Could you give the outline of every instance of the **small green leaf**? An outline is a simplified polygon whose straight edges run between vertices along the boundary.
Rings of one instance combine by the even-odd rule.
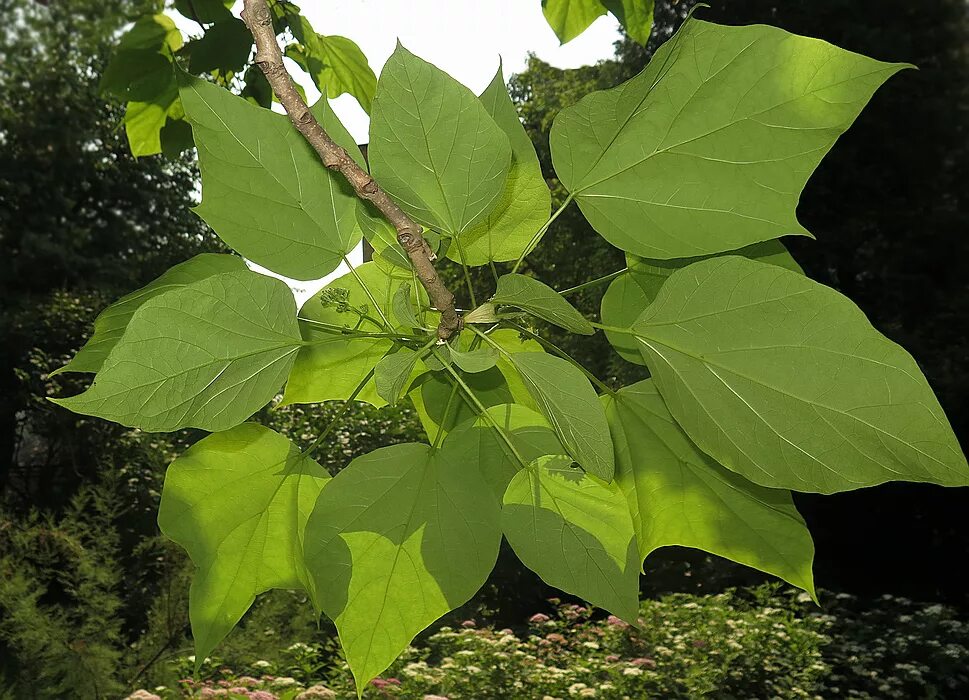
[[[214,71],[224,73],[240,71],[246,64],[253,44],[252,36],[243,21],[230,16],[208,28],[202,37],[189,43],[185,48],[189,50],[191,72],[196,74]]]
[[[392,304],[394,316],[401,325],[408,328],[419,329],[422,325],[415,315],[412,301],[411,286],[409,283],[402,283],[395,293]]]
[[[202,23],[218,22],[232,17],[231,13],[228,8],[234,4],[234,0],[174,0],[175,9],[186,18]]]
[[[702,450],[728,468],[763,486],[829,494],[899,479],[953,485],[969,485],[969,466],[937,400],[911,355],[876,331],[857,307],[841,294],[794,272],[741,257],[729,256],[698,262],[674,273],[633,327],[658,388],[677,421]]]
[[[777,576],[815,596],[812,568],[814,545],[806,525],[796,509],[789,491],[760,487],[722,467],[696,447],[676,424],[650,379],[622,388],[615,396],[603,398],[615,448],[617,464],[616,481],[626,496],[634,523],[641,560],[660,547],[676,545],[694,547],[758,569]]]
[[[195,210],[223,240],[247,258],[280,274],[302,280],[320,278],[333,271],[360,239],[355,219],[358,199],[342,177],[321,166],[318,156],[286,116],[258,107],[220,87],[179,72],[181,98],[197,144],[202,178],[202,202]],[[342,128],[334,128],[339,121],[323,99],[312,109],[329,133],[338,139]]]
[[[264,108],[270,108],[272,104],[274,95],[270,86],[262,70],[257,65],[250,65],[247,69],[244,75],[244,86],[239,95],[254,105]]]
[[[309,519],[306,530],[305,560],[313,583],[311,594],[315,602],[335,624],[359,692],[390,665],[419,632],[447,612],[467,602],[485,582],[495,563],[501,538],[499,505],[475,467],[452,458],[446,450],[435,451],[427,445],[408,443],[382,448],[354,460],[327,485]]]
[[[689,18],[673,38],[662,45],[643,72],[614,89],[592,93],[557,115],[549,140],[556,172],[594,228],[609,242],[625,251],[646,257],[666,259],[717,253],[790,234],[811,235],[796,219],[795,207],[808,178],[840,135],[845,132],[880,85],[907,65],[880,62],[822,42],[763,25],[725,27]]]
[[[221,641],[247,611],[257,595],[272,588],[302,589],[307,576],[302,564],[303,536],[307,518],[329,477],[326,471],[280,434],[254,423],[246,423],[209,436],[196,443],[172,463],[166,474],[158,516],[160,531],[186,549],[196,568],[191,587],[189,610],[196,651],[196,667]]]
[[[595,391],[584,374],[566,360],[543,353],[511,353],[510,360],[521,375],[525,385],[535,400],[540,411],[548,420],[571,455],[586,471],[606,481],[612,481],[615,467],[613,449],[604,412]]]
[[[601,315],[603,324],[625,328],[630,327],[645,309],[655,298],[663,284],[673,272],[695,262],[706,259],[710,256],[665,260],[645,259],[627,253],[626,258],[629,272],[617,278],[610,285],[601,302]],[[779,240],[772,240],[747,246],[731,253],[785,268],[803,274],[802,269]],[[633,364],[645,364],[636,339],[630,335],[606,331],[607,339],[620,356]]]
[[[396,405],[400,396],[405,393],[419,356],[413,349],[402,347],[395,353],[385,355],[375,366],[374,382],[377,394],[391,405]]]
[[[239,424],[272,399],[284,381],[301,344],[292,293],[283,281],[247,271],[221,273],[148,299],[134,312],[120,341],[112,349],[88,391],[74,397],[51,400],[77,413],[95,416],[148,431],[165,432],[191,427],[212,431],[224,430]]]
[[[511,166],[502,192],[494,208],[485,219],[460,235],[461,247],[453,246],[449,249],[449,258],[461,263],[461,251],[466,265],[483,265],[491,261],[514,261],[523,253],[547,221],[551,208],[551,197],[534,147],[524,128],[505,86],[502,70],[500,65],[497,73],[480,98],[486,110],[508,137],[512,153]]]
[[[605,7],[614,15],[632,39],[643,46],[647,44],[652,30],[654,15],[654,0],[600,0]]]
[[[461,351],[457,350],[453,347],[449,347],[450,353],[450,357],[457,366],[466,372],[475,373],[486,371],[496,366],[498,357],[498,353],[492,346],[483,346],[475,350]]]
[[[443,434],[447,434],[453,428],[473,419],[478,413],[477,409],[460,389],[455,390],[453,380],[447,372],[437,372],[425,380],[417,390],[412,391],[411,395],[425,431],[430,439],[434,439],[443,426]],[[500,369],[493,368],[479,373],[462,373],[462,379],[474,393],[480,403],[487,408],[492,406],[514,402],[514,398]]]
[[[609,484],[571,466],[571,458],[559,455],[540,457],[513,477],[504,496],[501,518],[503,532],[520,560],[549,584],[607,610],[633,624],[638,623],[638,555],[632,520],[624,496],[616,484]]]
[[[563,45],[581,34],[599,17],[607,13],[607,9],[600,0],[542,0],[542,7],[545,18]]]
[[[480,305],[473,310],[464,315],[464,324],[481,324],[490,325],[498,322],[494,305],[487,302]]]
[[[94,322],[94,333],[68,364],[51,373],[51,376],[64,372],[97,372],[110,352],[121,338],[134,312],[148,300],[167,291],[185,286],[219,273],[246,270],[245,262],[238,256],[219,254],[201,254],[173,267],[147,285],[117,300],[100,313]]]
[[[299,20],[301,32],[293,32],[300,44],[287,46],[285,54],[306,71],[322,94],[332,99],[346,93],[355,97],[366,113],[370,114],[377,85],[377,79],[366,57],[356,43],[344,36],[325,36],[316,33],[305,18],[300,15]]]
[[[513,273],[504,275],[498,280],[496,292],[491,301],[495,304],[514,306],[574,333],[590,335],[596,331],[592,326],[573,306],[554,290],[536,279],[523,275]]]
[[[511,159],[509,140],[475,95],[448,75],[399,46],[381,72],[373,107],[369,156],[374,177],[408,214],[423,225],[451,236],[461,234],[486,216],[492,210],[503,190]]]
[[[345,327],[371,333],[382,332],[377,312],[368,296],[357,280],[357,274],[373,295],[379,308],[388,318],[392,318],[391,308],[398,290],[412,279],[410,274],[399,271],[391,275],[372,261],[355,268],[356,275],[349,273],[328,284],[321,294],[333,289],[346,289],[348,304],[357,308],[367,306],[370,319],[362,319],[351,311],[340,311],[333,305],[322,303],[320,294],[308,299],[300,310],[300,330],[307,343],[300,350],[287,383],[282,404],[313,403],[335,400],[346,400],[367,374],[393,346],[392,340],[382,338],[367,338],[346,336],[332,330]],[[385,404],[372,381],[357,395],[357,400],[380,406]],[[426,303],[426,298],[422,289],[410,291],[413,303],[421,293],[421,303]],[[437,320],[429,313],[429,323],[436,325]]]

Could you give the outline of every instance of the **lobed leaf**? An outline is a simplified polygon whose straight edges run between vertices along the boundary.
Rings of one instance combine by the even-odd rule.
[[[674,420],[650,379],[622,388],[616,395],[602,398],[615,448],[617,465],[616,481],[626,497],[633,520],[641,560],[660,547],[677,545],[697,548],[777,576],[807,591],[816,599],[812,570],[814,545],[806,525],[794,505],[789,491],[759,486],[724,468],[696,447]]]
[[[594,228],[613,245],[636,255],[665,259],[718,253],[789,234],[811,235],[796,219],[795,209],[805,182],[840,135],[850,126],[879,85],[907,65],[881,62],[814,40],[762,25],[732,27],[690,19],[658,50],[644,72],[614,89],[592,93],[557,115],[549,138],[556,172]]]
[[[305,558],[310,574],[313,601],[335,624],[360,694],[369,682],[389,666],[418,633],[442,615],[468,601],[484,583],[496,561],[501,537],[499,505],[476,469],[453,458],[447,450],[436,451],[427,445],[408,443],[382,448],[354,460],[327,485],[309,519],[306,530]]]
[[[829,494],[899,479],[951,485],[969,485],[969,467],[940,405],[911,355],[876,331],[857,307],[841,294],[794,272],[741,257],[729,256],[699,262],[674,273],[632,328],[670,413],[703,451],[727,467],[759,485]]]
[[[172,463],[167,471],[158,514],[158,524],[163,534],[184,547],[195,565],[189,604],[197,667],[242,618],[258,594],[274,588],[303,589],[307,578],[303,562],[304,530],[308,516],[330,475],[283,436],[259,424],[245,423],[226,431],[215,433],[196,443]]]

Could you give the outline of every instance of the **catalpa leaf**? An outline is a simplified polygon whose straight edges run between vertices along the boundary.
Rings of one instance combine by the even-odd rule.
[[[542,0],[542,7],[545,18],[562,44],[567,43],[581,34],[599,17],[607,13],[607,9],[600,0]]]
[[[590,382],[582,372],[566,360],[543,353],[512,353],[510,359],[541,412],[548,420],[571,456],[588,472],[606,481],[612,481],[615,466],[613,448],[604,411]]]
[[[654,0],[601,0],[602,4],[613,14],[633,40],[645,46],[651,34],[654,16]]]
[[[487,408],[487,416],[479,416],[458,427],[448,435],[444,442],[445,449],[463,464],[476,465],[498,501],[502,499],[509,483],[522,466],[511,446],[517,451],[518,455],[529,463],[542,456],[564,454],[564,448],[545,418],[536,412],[517,404],[503,404]]]
[[[794,505],[789,491],[761,487],[722,467],[696,447],[676,423],[650,379],[622,388],[615,396],[603,397],[615,449],[617,465],[616,481],[627,499],[635,528],[641,560],[660,547],[677,545],[697,548],[777,576],[815,596],[812,569],[814,545],[807,527]]]
[[[354,271],[330,282],[321,293],[307,300],[300,310],[299,325],[302,337],[308,341],[300,350],[287,383],[282,404],[309,403],[348,399],[358,385],[393,346],[393,342],[385,338],[356,337],[339,333],[341,328],[373,333],[382,332],[378,308],[389,319],[393,318],[391,310],[397,293],[403,285],[411,283],[411,275],[402,271],[389,274],[372,261],[356,267]],[[362,318],[350,310],[340,311],[338,305],[325,300],[329,291],[335,289],[346,290],[348,304],[358,309],[367,307],[367,318]],[[357,396],[357,400],[380,406],[385,404],[371,379]],[[422,288],[410,290],[413,303],[427,303]],[[437,317],[429,313],[429,324],[437,325]],[[366,289],[374,296],[372,300]]]
[[[466,372],[473,373],[483,372],[496,366],[498,357],[497,351],[492,346],[484,346],[473,350],[463,351],[459,351],[452,347],[449,350],[451,360],[461,369]]]
[[[542,228],[549,216],[551,208],[551,195],[545,181],[535,149],[522,124],[517,111],[506,89],[501,66],[495,76],[480,98],[481,103],[509,139],[512,156],[510,169],[502,192],[493,209],[483,220],[460,235],[459,240],[461,246],[452,246],[447,253],[453,260],[470,265],[483,265],[491,261],[509,261],[518,259],[527,249]]]
[[[217,22],[207,29],[199,39],[190,42],[186,47],[190,57],[190,71],[196,74],[214,71],[225,73],[239,71],[246,65],[253,43],[252,36],[244,22],[231,16]]]
[[[451,236],[461,234],[489,213],[502,192],[511,162],[509,139],[473,93],[448,75],[399,46],[381,72],[373,107],[369,155],[374,177],[408,214],[423,225]]]
[[[247,269],[242,258],[232,255],[203,253],[173,267],[144,287],[126,295],[103,310],[94,321],[94,333],[68,364],[51,373],[51,376],[64,372],[98,372],[110,352],[121,338],[134,312],[147,301],[163,293],[224,272],[242,271]]]
[[[360,239],[355,217],[358,199],[341,176],[322,166],[318,156],[286,116],[258,107],[220,87],[179,72],[181,98],[197,144],[202,181],[202,202],[195,210],[223,240],[247,258],[279,274],[302,280],[317,279],[333,271]],[[335,139],[346,133],[323,98],[313,110],[325,128]]]
[[[221,273],[164,293],[145,302],[134,312],[120,341],[112,349],[90,388],[78,396],[51,400],[75,412],[98,417],[147,431],[164,432],[193,427],[211,431],[225,430],[239,424],[272,399],[284,381],[301,343],[292,293],[284,282],[248,271]]]
[[[157,520],[162,533],[182,546],[196,565],[188,605],[195,643],[196,667],[221,642],[247,611],[258,594],[274,588],[304,589],[303,537],[307,519],[329,476],[325,470],[279,433],[253,423],[244,423],[230,430],[210,435],[191,447],[168,467]]]
[[[879,62],[814,39],[797,36],[769,26],[722,26],[691,19],[658,50],[644,72],[616,88],[591,94],[558,114],[549,137],[555,170],[593,227],[611,244],[640,256],[665,259],[718,253],[789,234],[810,235],[796,219],[795,210],[803,185],[838,137],[849,127],[878,87],[906,65]]]
[[[377,394],[391,405],[396,405],[400,396],[405,393],[416,364],[419,358],[418,354],[410,348],[402,347],[395,353],[384,356],[376,365],[374,369],[374,383]]]
[[[285,55],[293,60],[310,75],[314,83],[323,95],[334,98],[346,93],[355,97],[365,112],[370,113],[376,90],[377,79],[364,54],[356,43],[343,36],[325,36],[316,33],[305,18],[300,15],[298,20],[300,32],[293,32],[300,44],[286,46]]]
[[[607,610],[633,624],[637,623],[639,570],[636,542],[632,520],[623,494],[616,484],[608,484],[572,466],[572,458],[558,455],[540,457],[513,477],[504,495],[501,519],[503,532],[520,560],[549,584]]]
[[[911,355],[876,331],[857,307],[841,294],[794,272],[741,257],[729,256],[696,263],[672,274],[653,303],[631,327],[669,410],[698,446],[723,465],[762,486],[831,494],[899,479],[954,485],[969,485],[969,467],[940,405]]]
[[[628,272],[618,277],[612,282],[601,300],[601,316],[603,324],[625,328],[630,326],[656,297],[662,285],[674,271],[705,258],[699,257],[664,260],[648,259],[626,254]],[[802,269],[780,241],[773,240],[747,246],[732,253],[770,264],[774,264],[803,274]],[[634,364],[645,364],[636,340],[627,334],[605,331],[608,341],[622,358]]]
[[[596,331],[589,322],[567,301],[556,291],[536,279],[523,275],[513,273],[504,275],[498,280],[495,294],[491,300],[493,304],[514,306],[548,322],[577,334],[590,335]]]
[[[501,538],[499,506],[475,467],[452,458],[447,450],[435,450],[427,445],[408,443],[379,449],[354,460],[327,485],[310,516],[306,530],[305,559],[311,575],[313,600],[335,624],[360,693],[373,678],[385,670],[420,632],[439,617],[469,600],[481,588],[495,563]]]

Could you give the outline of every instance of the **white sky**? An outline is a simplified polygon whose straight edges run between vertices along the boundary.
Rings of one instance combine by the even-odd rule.
[[[567,68],[590,65],[614,55],[613,43],[619,39],[618,22],[610,15],[601,16],[579,37],[562,47],[541,12],[541,0],[296,0],[304,14],[319,34],[347,36],[359,45],[377,75],[399,41],[411,51],[445,71],[478,94],[491,82],[501,59],[506,79],[524,69],[529,51],[556,67]],[[345,95],[332,101],[337,115],[359,143],[368,143],[369,119],[353,97]],[[322,281],[310,282],[289,281],[300,305],[330,280],[348,272],[344,265]],[[311,105],[319,95],[308,76],[287,58],[291,73],[305,89]],[[197,35],[200,27],[173,12],[177,24],[188,34]],[[363,258],[359,248],[349,256],[356,266]],[[234,11],[237,15],[243,3],[237,2]]]

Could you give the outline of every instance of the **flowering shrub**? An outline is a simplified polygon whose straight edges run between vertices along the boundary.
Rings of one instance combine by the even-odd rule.
[[[809,698],[912,698],[969,697],[969,625],[946,606],[921,604],[888,595],[867,605],[847,594],[822,596],[824,609],[819,611],[805,593],[768,586],[707,596],[676,594],[642,602],[638,627],[633,627],[614,616],[605,617],[583,606],[552,599],[549,611],[533,614],[518,630],[496,628],[470,619],[440,628],[419,646],[411,646],[391,669],[370,683],[363,696],[371,700],[454,700],[505,697],[542,700],[730,697]],[[173,700],[177,698],[226,698],[230,700],[317,700],[356,697],[352,677],[336,643],[297,643],[287,646],[273,661],[258,659],[232,669],[216,658],[207,659],[201,679],[190,678],[194,657],[178,658],[174,667],[182,676],[179,686],[137,691],[128,700]]]

